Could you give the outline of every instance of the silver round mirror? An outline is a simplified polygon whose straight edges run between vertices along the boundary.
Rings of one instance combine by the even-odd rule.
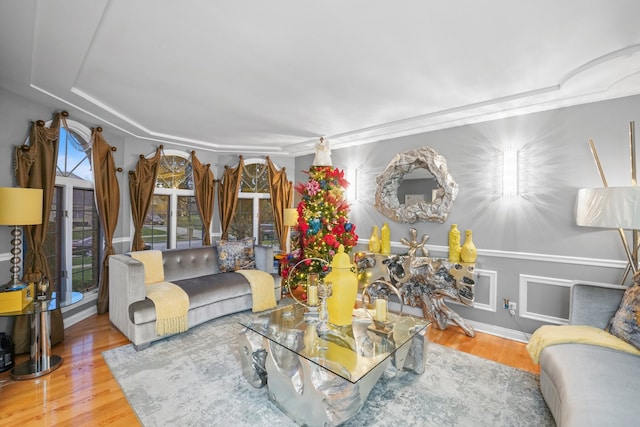
[[[374,206],[381,213],[393,221],[404,223],[414,223],[418,221],[436,221],[442,223],[446,221],[458,192],[458,186],[449,173],[447,167],[446,159],[430,147],[423,147],[397,154],[382,173],[376,177],[377,187]],[[409,179],[415,170],[418,179],[410,185],[403,185],[404,181]]]

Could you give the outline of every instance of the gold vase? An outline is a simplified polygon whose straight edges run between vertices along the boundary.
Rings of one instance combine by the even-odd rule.
[[[332,291],[331,297],[327,298],[328,320],[332,325],[343,326],[350,325],[352,322],[353,311],[357,296],[358,288],[358,281],[354,266],[350,261],[349,255],[344,252],[344,246],[340,245],[337,253],[333,258],[331,265],[331,272],[327,274],[324,280],[325,285],[331,283]]]
[[[461,248],[460,255],[462,261],[466,263],[475,263],[477,259],[477,249],[472,239],[472,230],[467,229],[465,233],[465,241]]]
[[[387,222],[385,222],[382,227],[381,230],[381,253],[384,255],[390,255],[391,251],[391,247],[390,244],[391,242],[390,229]]]
[[[461,261],[460,231],[457,227],[457,224],[452,224],[450,229],[448,238],[449,248],[449,261],[456,263]]]
[[[381,243],[380,238],[378,232],[378,226],[373,226],[372,234],[371,234],[368,247],[369,247],[369,251],[375,253],[379,253],[381,249]]]

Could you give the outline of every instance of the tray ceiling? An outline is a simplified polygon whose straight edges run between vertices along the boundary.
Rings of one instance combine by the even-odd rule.
[[[90,116],[95,124],[108,124],[133,137],[222,152],[275,153],[294,156],[308,153],[321,135],[328,139],[334,149],[459,125],[640,93],[640,2],[609,0],[585,1],[425,1],[381,2],[360,0],[313,2],[294,0],[227,2],[206,0],[66,1],[23,0],[0,4],[0,86],[21,95],[42,100],[57,108]]]

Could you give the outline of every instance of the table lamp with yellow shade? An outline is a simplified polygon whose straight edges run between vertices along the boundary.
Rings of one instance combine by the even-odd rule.
[[[287,253],[291,253],[291,227],[297,226],[298,218],[298,214],[297,209],[293,208],[285,208],[283,215],[284,225],[288,227],[285,251]]]
[[[11,250],[12,257],[10,270],[11,274],[11,278],[9,282],[3,286],[9,287],[22,284],[20,278],[21,264],[22,260],[20,256],[22,251],[21,247],[22,243],[22,231],[20,227],[24,225],[34,225],[42,223],[43,189],[39,189],[10,187],[0,187],[0,225],[6,225],[14,227],[11,232],[12,238],[11,242],[13,246]]]

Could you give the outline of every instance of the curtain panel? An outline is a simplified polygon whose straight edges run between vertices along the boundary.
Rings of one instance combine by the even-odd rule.
[[[98,314],[104,314],[108,312],[109,294],[109,256],[115,254],[113,246],[113,235],[117,225],[120,205],[120,193],[115,164],[112,153],[116,151],[116,147],[112,147],[107,143],[102,134],[102,128],[92,129],[92,165],[94,177],[95,202],[105,241],[105,247],[98,285],[98,292],[97,308]]]
[[[244,164],[243,156],[239,156],[239,160],[238,164],[234,169],[226,165],[222,180],[218,188],[219,211],[222,231],[222,239],[227,239],[229,227],[235,214],[238,200],[238,194],[240,187]]]
[[[195,196],[199,212],[203,225],[203,237],[202,242],[203,246],[211,246],[210,230],[213,214],[215,198],[215,180],[213,172],[210,169],[210,164],[203,165],[196,156],[195,151],[191,151],[191,159],[194,178]]]
[[[266,158],[268,167],[269,185],[272,210],[281,250],[285,250],[288,231],[289,227],[284,224],[284,215],[285,209],[290,208],[293,197],[292,191],[293,183],[287,179],[286,171],[284,167],[278,171],[268,155]]]
[[[66,119],[68,113],[63,112],[55,114],[50,128],[45,128],[45,121],[39,120],[31,126],[29,138],[29,144],[17,147],[16,152],[15,173],[18,187],[43,189],[42,224],[24,226],[27,244],[27,249],[24,264],[24,271],[30,270],[36,273],[40,273],[50,279],[54,279],[48,266],[44,244],[49,223],[49,218],[55,186],[56,168],[59,140],[58,142],[59,129],[61,125],[67,128]],[[28,322],[28,316],[18,316],[15,321],[13,335],[16,354],[30,352],[30,326]],[[51,312],[51,345],[58,343],[64,340],[64,326],[61,311],[58,309]],[[56,289],[49,288],[49,294]],[[55,281],[56,287],[60,284]]]
[[[141,155],[136,167],[135,171],[129,171],[129,188],[132,216],[132,220],[134,224],[134,234],[131,251],[139,251],[144,249],[145,245],[142,235],[142,231],[144,220],[150,206],[155,187],[163,146],[162,145],[157,148],[155,155],[152,158],[148,159]]]

